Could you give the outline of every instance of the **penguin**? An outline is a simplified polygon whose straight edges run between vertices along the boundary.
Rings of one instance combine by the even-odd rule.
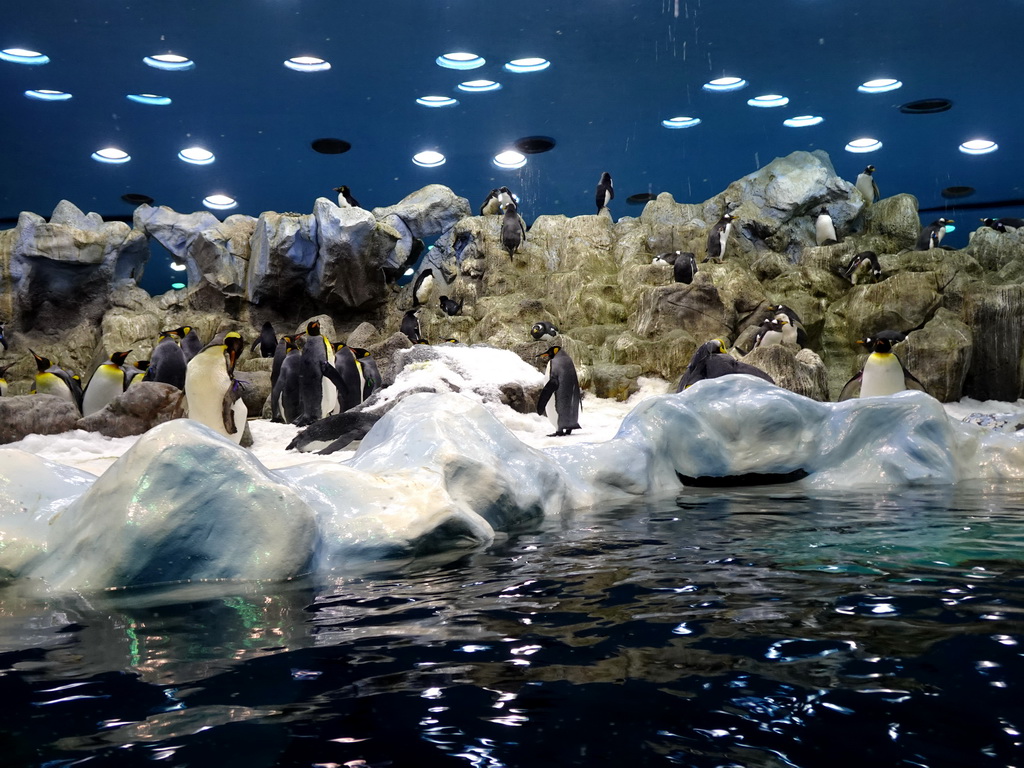
[[[501,230],[502,245],[509,254],[510,262],[513,262],[513,254],[519,249],[526,238],[526,231],[524,223],[518,214],[518,206],[512,201],[504,208]]]
[[[694,276],[698,270],[695,254],[691,252],[684,252],[680,250],[661,254],[653,258],[652,263],[658,263],[667,264],[673,266],[673,273],[674,281],[678,283],[691,284]]]
[[[820,246],[839,242],[834,223],[826,208],[822,207],[817,215],[815,223],[815,234],[816,244]]]
[[[6,378],[6,374],[9,369],[15,365],[13,361],[5,366],[0,367],[0,397],[6,396],[8,389],[8,382]]]
[[[676,391],[681,392],[698,381],[715,378],[732,374],[747,374],[752,375],[774,384],[774,380],[768,374],[756,367],[742,362],[729,355],[722,340],[714,339],[697,348],[680,380]]]
[[[305,426],[333,412],[337,404],[337,390],[333,382],[324,380],[321,364],[333,356],[333,349],[328,339],[321,334],[319,321],[314,320],[307,323],[305,344],[302,349],[299,368],[299,388],[301,408],[301,415],[291,422],[299,426]]]
[[[184,389],[188,410],[188,418],[200,422],[239,445],[244,433],[247,411],[245,404],[241,399],[243,389],[242,384],[234,379],[235,364],[243,349],[244,343],[238,332],[229,332],[223,336],[218,335],[188,362]]]
[[[514,204],[518,205],[517,199],[509,189],[507,186],[502,186],[497,191],[497,197],[501,212],[510,204]]]
[[[361,364],[352,349],[343,343],[337,343],[332,365],[326,362],[322,366],[323,374],[337,387],[339,406],[339,412],[344,412],[362,403],[364,396],[364,390],[365,381]]]
[[[858,175],[855,182],[855,187],[861,194],[865,200],[866,204],[870,205],[880,197],[878,187],[873,175],[875,168],[873,165],[867,165],[863,172]]]
[[[444,313],[450,316],[455,316],[460,314],[464,303],[464,298],[456,302],[447,296],[441,296],[439,299],[440,307]]]
[[[187,362],[202,350],[204,346],[194,328],[190,326],[183,326],[171,332],[179,339],[179,344]]]
[[[123,352],[115,352],[92,373],[83,395],[82,410],[83,416],[88,416],[103,409],[107,405],[124,392],[127,388],[125,361],[131,350]]]
[[[603,172],[601,176],[600,180],[596,187],[595,200],[598,214],[607,207],[609,203],[614,197],[614,192],[612,179],[609,173]]]
[[[842,276],[853,282],[852,278],[854,273],[860,266],[866,262],[870,264],[871,269],[871,273],[876,280],[882,279],[882,272],[877,255],[874,251],[864,251],[853,256],[851,260],[841,271]]]
[[[0,344],[6,352],[9,348],[9,344],[5,334],[5,323],[0,323]]]
[[[725,254],[728,240],[735,218],[731,213],[725,213],[715,225],[709,235],[707,245],[707,254],[704,260],[705,262],[714,260],[720,263],[722,262]]]
[[[443,343],[450,344],[463,344],[460,340],[454,337],[450,337],[443,340]]]
[[[123,367],[125,378],[125,388],[126,390],[134,384],[143,380],[149,365],[150,360],[137,361],[134,365],[126,363]]]
[[[495,215],[501,212],[501,203],[499,199],[499,189],[495,188],[490,191],[480,207],[479,211],[481,216]]]
[[[908,389],[926,391],[923,385],[904,367],[896,354],[892,352],[892,346],[906,338],[906,333],[889,330],[884,330],[871,337],[856,341],[868,347],[871,352],[865,361],[861,371],[849,380],[840,393],[839,402],[848,399],[890,395]]]
[[[82,391],[80,381],[69,372],[29,349],[36,362],[37,368],[33,393],[55,395],[75,405],[81,412],[82,402]]]
[[[429,267],[419,273],[414,283],[412,291],[413,301],[413,308],[424,305],[429,301],[434,289],[435,283],[433,269]]]
[[[170,384],[180,389],[184,389],[185,377],[187,361],[184,353],[175,338],[176,331],[161,331],[158,343],[151,353],[149,365],[143,380]]]
[[[997,219],[991,218],[985,218],[981,219],[984,226],[992,228],[1002,233],[1008,232],[1008,228],[1013,229],[1018,229],[1024,227],[1024,219],[1012,217],[1001,217]],[[2,334],[2,327],[0,327],[0,334]]]
[[[530,333],[534,340],[540,341],[553,339],[559,335],[559,331],[552,323],[545,321],[541,321],[534,324]]]
[[[919,251],[924,251],[939,247],[946,232],[946,225],[954,223],[954,220],[941,217],[923,228],[916,242],[914,250]]]
[[[344,185],[332,189],[338,193],[338,207],[343,208],[349,207],[354,208],[359,208],[361,207],[358,201],[353,196],[349,187]]]
[[[571,357],[558,345],[552,347],[537,357],[548,361],[546,372],[548,379],[539,396],[537,410],[538,415],[547,415],[557,429],[548,437],[569,436],[572,430],[581,428],[578,422],[581,399],[581,393],[575,366]]]
[[[278,341],[273,326],[269,320],[263,324],[260,334],[254,341],[251,347],[250,351],[255,353],[258,347],[261,358],[275,357]]]
[[[271,383],[272,387],[278,379],[282,365],[290,349],[300,349],[298,342],[299,338],[303,336],[304,332],[293,335],[285,335],[278,339],[275,349],[271,372]]]
[[[776,320],[787,319],[791,328],[786,332],[789,339],[789,333],[794,333],[796,345],[805,349],[808,345],[808,338],[800,317],[792,308],[782,304],[778,304],[768,307],[771,314]],[[787,340],[785,343],[794,343]]]
[[[291,423],[301,415],[302,411],[299,384],[299,368],[301,361],[301,351],[297,342],[298,336],[284,335],[275,354],[275,362],[276,370],[272,375],[271,410],[271,421],[279,423]],[[280,351],[280,362],[278,365],[278,355]]]
[[[354,442],[362,440],[373,426],[382,418],[383,413],[360,410],[355,410],[329,416],[307,427],[297,434],[287,446],[285,450],[297,450],[301,452],[314,452],[324,456],[346,448]]]
[[[376,362],[367,349],[362,348],[350,347],[351,350],[360,365],[364,381],[364,388],[362,399],[364,402],[373,393],[383,388],[383,381]]]
[[[421,339],[420,328],[417,315],[419,309],[414,309],[406,311],[400,325],[400,331],[414,344],[418,343]]]
[[[775,345],[780,345],[784,343],[785,338],[784,329],[792,327],[787,319],[783,315],[782,319],[772,318],[766,320],[762,323],[754,342],[753,349]],[[795,331],[793,335],[795,343]]]

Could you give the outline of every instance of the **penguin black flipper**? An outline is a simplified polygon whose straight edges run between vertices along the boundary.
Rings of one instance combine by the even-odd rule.
[[[558,380],[556,375],[551,375],[542,390],[538,398],[537,409],[537,414],[542,416],[546,415],[546,408],[551,397],[556,391],[558,387]]]
[[[846,400],[859,398],[860,394],[863,372],[861,371],[854,376],[844,385],[836,402],[841,402]]]
[[[904,367],[903,370],[905,387],[909,390],[915,390],[927,393],[927,391],[923,384],[911,373]]]
[[[234,421],[234,416],[233,409],[236,402],[243,397],[245,391],[248,387],[250,383],[240,380],[234,380],[231,386],[226,390],[222,403],[222,414],[224,426],[228,434],[234,434],[238,431]]]

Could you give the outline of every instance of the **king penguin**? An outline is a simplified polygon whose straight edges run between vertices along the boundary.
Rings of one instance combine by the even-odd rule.
[[[513,254],[519,249],[526,238],[526,231],[524,223],[518,213],[518,206],[512,202],[505,206],[501,229],[501,238],[503,247],[509,254],[510,262],[513,262]]]
[[[143,380],[169,384],[180,389],[184,388],[187,361],[183,352],[175,338],[175,331],[161,331],[158,343],[151,353],[150,362]]]
[[[954,220],[941,217],[922,229],[916,242],[914,250],[923,251],[939,247],[946,233],[946,225],[954,223]]]
[[[344,412],[360,404],[363,400],[365,381],[361,364],[352,349],[343,343],[337,343],[332,365],[326,365],[323,369],[324,375],[334,383],[338,391],[339,412]]]
[[[768,374],[752,365],[740,361],[729,355],[722,340],[714,338],[697,348],[681,378],[676,391],[681,392],[690,386],[701,380],[710,379],[732,374],[746,374],[755,376],[774,384],[774,380]]]
[[[871,205],[876,200],[880,198],[878,187],[873,175],[875,168],[873,165],[868,165],[857,177],[855,183],[855,187],[862,195],[867,205]]]
[[[333,358],[333,348],[327,338],[321,334],[319,321],[314,320],[307,323],[305,344],[303,345],[299,369],[299,387],[302,412],[299,418],[292,422],[298,426],[305,426],[333,412],[338,403],[337,390],[333,382],[324,380],[322,364]]]
[[[367,349],[355,347],[350,348],[360,365],[364,381],[364,388],[362,399],[364,401],[377,391],[383,387],[383,381],[376,362]]]
[[[80,381],[69,372],[51,362],[48,358],[38,355],[30,349],[31,353],[36,361],[37,369],[33,393],[55,395],[73,404],[81,411],[82,403],[82,391]]]
[[[255,353],[258,348],[261,358],[274,357],[278,345],[278,341],[272,323],[268,320],[263,325],[260,334],[254,341],[250,351]]]
[[[552,323],[545,321],[541,321],[534,324],[531,330],[531,336],[538,341],[555,339],[559,333],[558,329]]]
[[[5,324],[0,322],[0,344],[6,352],[9,348],[9,344],[5,334]]]
[[[575,366],[570,356],[557,344],[538,356],[548,361],[546,372],[548,379],[538,398],[537,411],[538,415],[546,415],[556,428],[556,432],[547,436],[554,437],[570,435],[572,430],[581,428],[578,422],[581,400],[581,393]]]
[[[276,373],[272,373],[271,416],[272,421],[280,423],[291,423],[302,414],[299,384],[299,368],[301,361],[301,355],[296,336],[284,335],[275,356]],[[280,352],[280,364],[278,364],[278,352]]]
[[[0,397],[6,396],[8,389],[8,382],[6,378],[6,372],[16,363],[12,362],[4,366],[0,367]]]
[[[243,349],[243,339],[235,332],[229,332],[222,337],[218,335],[188,362],[184,389],[188,410],[188,418],[199,422],[239,444],[243,436],[247,414],[245,403],[241,399],[242,385],[234,379],[234,366]]]
[[[614,197],[614,192],[612,178],[608,172],[603,172],[597,185],[595,193],[595,200],[598,214],[607,207],[610,202]]]
[[[83,395],[82,412],[84,416],[88,416],[103,409],[107,405],[124,392],[127,388],[125,361],[131,350],[123,352],[115,352],[92,373]]]
[[[342,185],[332,190],[338,193],[338,207],[344,208],[348,207],[353,208],[359,208],[361,207],[359,203],[352,194],[350,188],[346,185]]]
[[[823,207],[818,212],[815,222],[815,239],[818,246],[837,243],[839,242],[834,223],[827,209]]]
[[[725,213],[719,220],[712,229],[709,235],[707,245],[707,254],[704,262],[713,260],[722,263],[726,251],[728,240],[735,218],[731,213]]]
[[[186,363],[202,350],[204,346],[194,327],[190,326],[183,326],[173,331],[179,340],[180,347],[185,357]]]
[[[891,395],[904,390],[911,389],[925,391],[924,387],[904,366],[892,349],[893,345],[905,339],[907,334],[898,331],[886,330],[856,342],[867,346],[871,352],[865,361],[861,372],[852,377],[843,388],[838,399],[843,401],[848,399]]]

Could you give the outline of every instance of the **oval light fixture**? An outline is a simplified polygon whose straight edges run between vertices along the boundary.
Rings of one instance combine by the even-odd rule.
[[[351,150],[351,145],[349,142],[335,138],[320,138],[312,141],[311,146],[314,151],[324,154],[341,154]]]
[[[27,90],[23,94],[30,99],[44,101],[65,101],[72,98],[72,94],[62,91],[47,89],[40,89],[36,90]]]
[[[964,185],[954,185],[941,190],[941,196],[946,199],[956,199],[968,197],[974,194],[977,190],[973,187]]]
[[[746,87],[748,84],[746,80],[738,77],[722,77],[710,81],[702,86],[702,90],[713,92],[725,92],[738,90]]]
[[[785,106],[789,103],[789,98],[778,94],[767,94],[748,99],[747,104],[754,107],[763,108],[769,108]]]
[[[514,147],[524,154],[537,154],[549,151],[555,147],[556,143],[555,139],[545,136],[529,136],[514,141]]]
[[[499,82],[485,79],[467,81],[457,84],[459,89],[466,92],[482,92],[498,90],[502,87]]]
[[[325,71],[331,69],[331,64],[327,61],[321,58],[312,56],[300,56],[291,58],[283,62],[284,66],[292,70],[302,72],[312,72]]]
[[[679,116],[660,121],[664,127],[671,129],[679,129],[693,127],[700,124],[701,120],[699,118],[687,116]]]
[[[215,158],[213,153],[203,148],[193,146],[181,150],[178,154],[178,158],[189,163],[199,165],[206,165],[214,162]]]
[[[40,65],[49,63],[49,57],[39,52],[20,48],[0,49],[0,60],[14,63],[30,65]]]
[[[812,115],[803,115],[787,119],[783,121],[783,124],[788,127],[807,127],[817,125],[823,122],[824,118],[820,116]]]
[[[426,107],[436,108],[441,107],[454,106],[458,104],[458,100],[452,97],[431,95],[417,98],[416,103]]]
[[[856,139],[846,144],[845,150],[854,153],[864,153],[876,151],[882,147],[882,142],[876,139],[866,137]]]
[[[438,65],[444,68],[459,70],[471,70],[482,66],[487,62],[483,58],[473,53],[465,52],[450,52],[437,57],[435,61]]]
[[[416,153],[411,160],[417,165],[426,168],[441,166],[446,162],[446,158],[442,153],[432,150],[427,150]]]
[[[96,160],[100,162],[115,164],[127,163],[131,158],[125,151],[112,147],[106,147],[98,150],[91,155],[92,159]]]
[[[899,107],[899,112],[907,114],[927,114],[940,113],[951,109],[953,103],[949,99],[939,98],[932,98],[928,99],[922,99],[906,103]]]
[[[145,94],[129,94],[125,97],[134,102],[142,104],[163,106],[172,104],[171,97],[162,96],[155,94],[143,93]]]
[[[994,142],[986,139],[974,139],[959,144],[959,150],[965,154],[976,155],[987,154],[997,150],[999,145]]]
[[[524,73],[542,71],[548,68],[551,64],[548,60],[538,57],[528,57],[509,61],[504,65],[504,69],[510,72],[517,73]]]
[[[902,87],[903,83],[897,79],[889,78],[881,78],[868,81],[858,86],[857,90],[864,93],[880,93],[895,90]]]
[[[628,196],[625,202],[629,205],[645,205],[646,203],[656,199],[657,195],[647,192],[645,193],[639,193]]]
[[[154,198],[144,194],[136,193],[127,193],[121,196],[121,198],[124,202],[134,205],[151,204],[154,202]]]
[[[222,194],[212,194],[203,199],[203,205],[213,210],[228,210],[237,207],[237,201],[232,197]]]
[[[523,167],[527,162],[526,156],[519,152],[514,150],[506,150],[494,156],[492,163],[498,167],[504,169],[517,169]]]
[[[185,288],[186,287],[185,283],[177,282],[175,282],[171,284],[171,288],[175,290],[181,290]]]
[[[195,67],[195,63],[187,57],[175,54],[158,54],[144,57],[144,63],[151,67],[167,71],[181,71],[193,69]]]

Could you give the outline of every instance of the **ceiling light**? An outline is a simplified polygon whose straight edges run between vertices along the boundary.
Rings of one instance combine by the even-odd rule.
[[[453,106],[459,103],[455,98],[444,96],[425,96],[416,99],[416,103],[428,107],[440,107]]]
[[[502,169],[517,169],[523,167],[527,162],[527,158],[519,152],[512,150],[506,150],[493,157],[493,164]]]
[[[288,59],[284,62],[284,66],[295,71],[304,72],[328,71],[331,67],[330,63],[321,58],[310,56],[300,56]]]
[[[974,155],[985,154],[992,152],[998,149],[998,145],[992,141],[984,139],[974,139],[962,143],[959,147],[961,152]]]
[[[863,153],[876,151],[882,147],[882,142],[873,138],[859,138],[850,142],[845,146],[845,150],[854,153]]]
[[[429,150],[427,151],[422,151],[414,155],[412,159],[415,164],[422,167],[436,167],[442,165],[446,162],[445,156],[437,151]]]
[[[174,54],[158,54],[156,55],[148,56],[144,58],[144,63],[151,67],[163,70],[172,71],[181,71],[193,69],[196,63],[186,57]]]
[[[215,210],[228,210],[237,207],[237,201],[229,196],[221,194],[214,194],[204,198],[202,202],[205,207]]]
[[[319,138],[311,142],[311,146],[316,152],[324,154],[341,154],[351,150],[351,144],[347,141],[335,138]]]
[[[0,60],[15,63],[31,65],[40,65],[49,63],[50,59],[44,54],[34,51],[18,48],[0,49]]]
[[[185,271],[187,268],[186,264],[181,263],[177,262],[172,262],[170,265],[170,269],[176,271]]]
[[[510,61],[503,66],[505,70],[515,73],[520,73],[535,72],[545,70],[550,66],[550,62],[546,59],[535,57],[523,58]]]
[[[468,92],[481,92],[497,90],[501,88],[500,83],[493,81],[484,79],[468,81],[458,84],[458,89]]]
[[[670,129],[678,129],[692,127],[701,123],[701,119],[687,116],[678,116],[661,121],[663,126]]]
[[[182,150],[178,153],[178,158],[186,162],[199,165],[205,165],[214,162],[215,157],[213,153],[205,149],[198,147],[190,147]]]
[[[45,101],[65,101],[72,98],[72,94],[56,90],[41,89],[37,90],[28,90],[24,92],[25,96],[31,99]]]
[[[714,92],[725,92],[738,90],[743,88],[748,85],[747,81],[738,77],[725,77],[712,80],[702,86],[703,90]]]
[[[452,52],[441,55],[435,60],[438,65],[444,68],[460,70],[471,70],[482,66],[487,62],[483,58],[475,54],[466,52]]]
[[[747,101],[748,105],[755,107],[764,108],[779,107],[784,106],[789,103],[788,97],[776,94],[768,94],[755,97]]]
[[[98,150],[91,155],[92,159],[102,162],[117,164],[128,162],[132,158],[125,152],[117,148],[109,147]]]
[[[788,127],[806,127],[816,125],[823,122],[824,118],[820,116],[808,115],[803,115],[784,120],[783,124]]]
[[[901,81],[890,78],[882,78],[868,81],[859,86],[857,90],[864,93],[878,93],[890,91],[900,88],[903,85]]]
[[[137,103],[151,105],[170,105],[172,101],[170,97],[153,94],[143,93],[145,94],[128,94],[127,98],[132,101]]]

